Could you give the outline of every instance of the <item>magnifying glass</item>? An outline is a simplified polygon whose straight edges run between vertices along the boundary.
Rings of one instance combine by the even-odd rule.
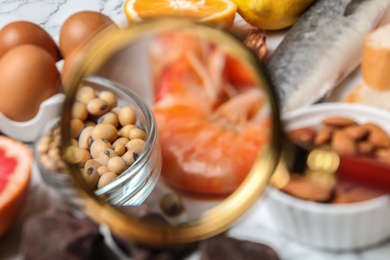
[[[174,19],[158,19],[126,28],[103,31],[85,48],[68,69],[64,77],[66,97],[61,123],[63,150],[75,185],[83,199],[80,205],[85,212],[98,223],[107,225],[114,234],[126,240],[153,246],[161,246],[186,244],[209,238],[227,230],[245,213],[264,191],[279,160],[282,141],[282,133],[276,96],[257,57],[228,32],[190,21]]]

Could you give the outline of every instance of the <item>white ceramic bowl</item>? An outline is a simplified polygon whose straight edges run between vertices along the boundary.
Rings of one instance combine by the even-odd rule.
[[[367,201],[340,205],[324,204],[302,200],[289,195],[274,188],[270,188],[267,201],[267,205],[274,220],[281,231],[293,239],[318,248],[334,251],[342,251],[360,249],[375,245],[385,240],[390,237],[390,196],[381,196]],[[324,103],[301,109],[286,114],[283,119],[286,131],[306,126],[315,126],[320,124],[322,118],[330,116],[346,116],[352,118],[360,123],[370,121],[379,125],[390,134],[390,114],[389,112],[366,106],[338,103]]]

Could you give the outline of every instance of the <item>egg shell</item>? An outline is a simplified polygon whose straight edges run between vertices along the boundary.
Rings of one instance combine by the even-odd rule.
[[[72,51],[76,49],[86,42],[99,32],[105,28],[111,25],[116,26],[112,20],[107,16],[98,12],[92,11],[82,11],[74,14],[68,17],[61,28],[59,42],[60,49],[65,59],[70,55]]]
[[[59,80],[59,74],[54,60],[50,54],[40,47],[33,45],[21,45],[13,48],[3,55],[0,61],[0,112],[12,120],[22,122],[32,119],[37,113],[42,102],[53,95],[58,92]]]
[[[0,58],[9,50],[17,46],[25,44],[31,44],[36,45],[41,47],[47,51],[51,54],[55,61],[58,61],[61,57],[58,47],[50,35],[43,29],[39,26],[33,23],[26,21],[17,21],[8,24],[0,30]]]

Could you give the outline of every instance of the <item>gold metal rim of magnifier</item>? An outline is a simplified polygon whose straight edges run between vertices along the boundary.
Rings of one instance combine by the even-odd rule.
[[[61,126],[64,149],[71,146],[70,131],[69,127],[71,108],[77,90],[84,78],[97,70],[110,56],[130,43],[134,42],[144,36],[177,30],[187,30],[192,33],[197,34],[214,42],[233,49],[235,57],[241,57],[246,60],[258,77],[258,84],[263,87],[269,97],[269,103],[272,115],[272,139],[267,147],[264,147],[244,181],[237,190],[215,207],[205,212],[200,219],[187,225],[173,226],[157,225],[143,222],[117,211],[110,205],[98,199],[86,185],[77,167],[70,165],[70,170],[81,195],[84,200],[83,209],[87,215],[98,223],[107,225],[114,234],[122,239],[152,246],[164,246],[186,244],[209,238],[225,231],[233,225],[259,198],[261,194],[265,189],[278,162],[281,149],[281,125],[279,117],[279,111],[276,100],[276,96],[264,74],[256,57],[242,46],[240,42],[227,32],[188,20],[173,18],[162,18],[123,28],[102,32],[91,42],[86,50],[84,58],[67,82],[67,95],[64,106]]]

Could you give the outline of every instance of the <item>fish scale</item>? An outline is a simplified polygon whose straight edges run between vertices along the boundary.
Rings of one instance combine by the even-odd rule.
[[[378,26],[379,21],[385,24],[384,18],[388,13],[390,5],[390,0],[319,0],[312,6],[288,32],[279,46],[275,49],[267,63],[271,79],[278,93],[283,113],[309,105],[319,101],[328,94],[360,64],[363,51],[365,36],[371,31]]]

